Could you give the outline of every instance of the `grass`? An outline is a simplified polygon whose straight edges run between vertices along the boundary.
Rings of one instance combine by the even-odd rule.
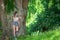
[[[26,37],[22,36],[18,37],[18,40],[60,40],[60,28],[57,29],[48,31],[49,32],[45,32],[41,33],[43,32],[39,33],[38,32],[36,33],[32,33],[32,35],[30,36],[24,36]]]
[[[21,36],[16,39],[21,40],[60,40],[60,28],[55,28],[57,29],[47,31],[42,33],[43,32],[38,33],[40,32],[35,32],[30,35],[25,36]],[[14,39],[9,39],[12,40]],[[1,34],[0,33],[0,35],[1,35]]]

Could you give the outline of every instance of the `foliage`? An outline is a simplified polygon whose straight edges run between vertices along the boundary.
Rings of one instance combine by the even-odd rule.
[[[5,8],[7,13],[9,13],[14,10],[15,6],[15,0],[4,0]]]
[[[28,12],[27,17],[26,26],[27,26],[29,31],[31,32],[42,31],[48,31],[46,30],[57,28],[55,27],[60,25],[60,20],[59,22],[60,18],[60,5],[59,7],[60,2],[59,4],[60,1],[56,0],[29,0],[28,8]]]
[[[31,34],[32,35],[22,36],[18,37],[18,40],[60,40],[60,28],[59,28],[45,32],[42,33],[42,32],[39,33],[38,31]]]

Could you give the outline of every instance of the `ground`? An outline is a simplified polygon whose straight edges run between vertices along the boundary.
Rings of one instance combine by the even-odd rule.
[[[45,32],[42,33],[41,31],[40,33],[38,32],[32,33],[31,36],[24,36],[26,37],[22,36],[18,37],[18,40],[60,40],[60,28],[59,28]]]
[[[30,35],[22,36],[21,36],[16,39],[21,40],[60,40],[60,28],[55,28],[57,29],[47,31],[42,33],[43,32],[38,33],[40,32],[35,32]],[[12,39],[14,38],[10,39],[10,40],[14,40]],[[1,34],[0,33],[0,35],[1,35]]]

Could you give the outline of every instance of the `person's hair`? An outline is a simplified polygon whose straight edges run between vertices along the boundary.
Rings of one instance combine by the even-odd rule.
[[[14,16],[19,12],[15,11]]]

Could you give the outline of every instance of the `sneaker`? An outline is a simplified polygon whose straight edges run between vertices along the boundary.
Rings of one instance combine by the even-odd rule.
[[[17,40],[17,38],[14,38],[14,40]]]
[[[14,35],[14,40],[18,40],[17,39]]]

